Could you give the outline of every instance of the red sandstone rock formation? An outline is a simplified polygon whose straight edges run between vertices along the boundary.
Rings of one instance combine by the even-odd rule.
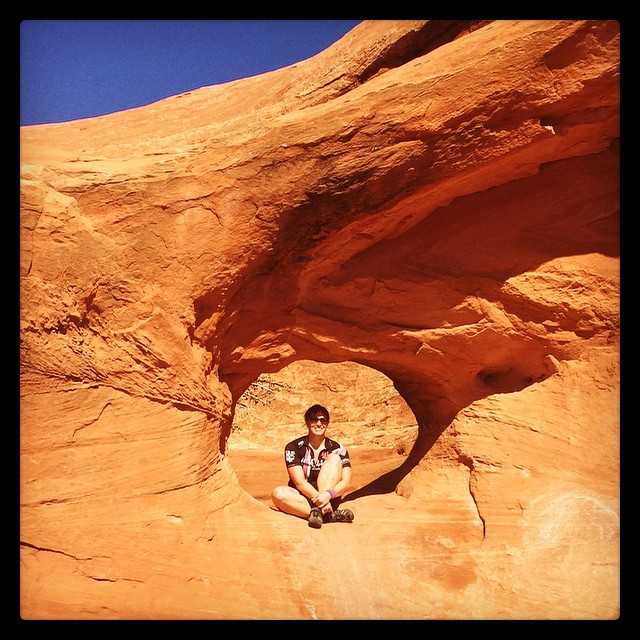
[[[363,23],[322,54],[273,73],[181,94],[146,107],[97,118],[21,129],[21,615],[28,618],[607,618],[619,615],[618,206],[619,25],[612,21],[379,22]],[[300,360],[361,363],[388,375],[417,418],[420,435],[401,467],[353,493],[356,523],[311,531],[305,522],[273,512],[241,490],[224,451],[236,400],[258,376]],[[332,569],[309,574],[299,566],[333,555]]]

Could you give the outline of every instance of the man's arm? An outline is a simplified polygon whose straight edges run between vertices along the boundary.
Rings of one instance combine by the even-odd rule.
[[[341,479],[335,486],[331,488],[335,494],[335,497],[342,497],[351,487],[351,466],[343,467]],[[322,491],[318,493],[316,498],[312,500],[314,504],[320,508],[326,507],[333,498],[328,491]]]
[[[317,497],[319,493],[305,478],[301,465],[296,465],[287,468],[289,475],[297,490],[312,501]]]

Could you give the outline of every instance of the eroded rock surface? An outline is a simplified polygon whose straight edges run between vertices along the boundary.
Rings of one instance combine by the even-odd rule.
[[[21,612],[24,618],[607,618],[618,616],[619,420],[619,252],[618,248],[619,26],[615,21],[364,22],[319,56],[275,72],[182,94],[139,109],[62,124],[21,129]],[[419,428],[414,448],[378,478],[362,483],[351,496],[357,522],[311,531],[304,521],[277,514],[242,490],[225,453],[235,404],[254,379],[300,360],[365,365],[387,375],[412,410]],[[341,570],[310,574],[297,570],[303,559],[325,558],[329,553]]]

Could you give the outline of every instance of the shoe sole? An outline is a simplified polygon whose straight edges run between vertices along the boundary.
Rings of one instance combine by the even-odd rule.
[[[313,517],[309,516],[308,523],[309,527],[315,528],[318,529],[322,527],[323,521],[321,516],[317,517]]]

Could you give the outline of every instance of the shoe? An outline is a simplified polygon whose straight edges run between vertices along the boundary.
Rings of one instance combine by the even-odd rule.
[[[354,515],[352,511],[348,509],[338,509],[330,513],[324,515],[324,522],[344,522],[351,523],[354,519]]]
[[[308,523],[310,527],[315,528],[320,528],[323,522],[323,518],[321,509],[317,508],[312,508],[308,518]]]

